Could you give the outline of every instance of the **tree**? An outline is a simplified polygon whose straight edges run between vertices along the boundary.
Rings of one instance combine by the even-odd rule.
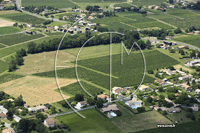
[[[103,102],[99,101],[97,101],[97,106],[98,108],[102,108],[103,106]]]
[[[156,44],[156,48],[161,48],[161,44]]]
[[[173,53],[177,52],[173,49],[168,50],[171,52],[169,53]]]
[[[151,103],[153,100],[149,95],[146,100],[148,103]]]
[[[137,111],[140,113],[145,111],[145,108],[143,107],[139,107],[138,106]]]
[[[173,31],[175,32],[173,33],[177,34],[182,33],[181,29],[179,27]]]
[[[121,116],[122,114],[122,112],[118,110],[119,111],[115,111],[115,114],[117,114],[117,116]]]
[[[171,32],[167,35],[172,36],[174,36],[174,34],[175,33]]]
[[[14,71],[17,67],[17,61],[13,58],[15,57],[11,56],[11,59],[9,63],[9,72]]]
[[[147,74],[154,74],[154,72],[155,71],[151,70],[146,71],[149,73]]]
[[[36,47],[36,43],[32,42],[31,42],[26,46],[28,47],[28,51],[27,52],[32,54],[35,53]]]
[[[87,101],[88,104],[92,106],[93,105],[95,105],[95,101],[96,102],[93,98],[88,98]]]
[[[51,113],[53,114],[57,113],[56,108],[55,106],[51,106],[50,109]]]
[[[21,115],[24,116],[26,115],[26,111],[24,109],[22,112],[21,110]]]
[[[168,114],[166,110],[164,110],[163,113],[163,115],[167,115]]]
[[[142,50],[146,48],[146,45],[144,41],[142,40],[138,40],[137,43]]]
[[[13,118],[13,112],[9,111],[6,113],[7,117],[8,120],[12,120]]]
[[[159,97],[162,101],[163,100],[165,99],[165,96],[161,94]]]
[[[176,98],[174,93],[170,93],[169,92],[168,97],[170,100],[175,100]]]
[[[43,113],[40,112],[35,115],[37,119],[41,122],[43,122],[47,117],[48,116],[43,114]]]
[[[174,0],[169,0],[169,3],[172,4],[174,3]]]
[[[84,95],[82,94],[76,94],[74,100],[75,101],[80,102],[78,101],[83,101],[84,99]]]

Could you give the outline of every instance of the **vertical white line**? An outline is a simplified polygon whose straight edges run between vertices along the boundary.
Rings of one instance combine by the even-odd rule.
[[[121,42],[121,65],[123,65],[123,44],[122,43],[124,42]]]
[[[110,33],[110,100],[109,100],[111,103],[111,96],[112,82],[112,33]]]

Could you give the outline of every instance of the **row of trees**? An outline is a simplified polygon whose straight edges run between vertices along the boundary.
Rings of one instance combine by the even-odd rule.
[[[24,64],[24,60],[23,57],[27,55],[26,52],[26,50],[22,48],[21,50],[17,51],[15,57],[12,56],[9,63],[9,72],[13,71],[17,69],[17,66],[20,66]]]
[[[58,10],[58,8],[50,6],[37,6],[39,7],[35,6],[25,6],[25,8],[24,9],[30,12],[39,14],[40,13],[44,11],[46,9],[53,11],[54,10]],[[55,13],[56,13],[56,12],[55,11]]]

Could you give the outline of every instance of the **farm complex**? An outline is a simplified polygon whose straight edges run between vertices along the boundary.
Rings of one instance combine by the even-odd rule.
[[[200,27],[200,1],[194,0],[91,0],[0,0],[0,122],[0,131],[3,133],[63,133],[70,132],[75,133],[79,132],[84,133],[126,133],[130,132],[139,133],[153,132],[158,133],[175,133],[179,132],[184,133],[199,133],[200,115]]]

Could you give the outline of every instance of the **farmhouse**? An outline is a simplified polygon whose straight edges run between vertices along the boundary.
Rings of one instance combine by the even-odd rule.
[[[47,107],[43,105],[39,105],[41,106],[31,107],[33,108],[28,108],[29,111],[36,112],[40,110],[47,110]]]
[[[2,130],[2,133],[11,133],[13,132],[9,129],[6,129]]]
[[[141,100],[137,100],[137,98],[132,98],[132,100],[127,101],[124,103],[133,109],[137,109],[138,107],[142,107],[142,101]]]
[[[55,121],[52,119],[48,119],[44,120],[44,125],[48,127],[54,127],[55,125]]]
[[[191,86],[190,86],[186,84],[182,84],[182,86],[186,91],[190,92],[192,90]]]
[[[112,93],[116,94],[120,94],[122,91],[127,92],[127,90],[120,87],[115,87],[113,88],[112,89]]]
[[[120,12],[121,11],[121,7],[115,7],[114,11],[116,12]]]
[[[83,107],[87,106],[87,101],[81,101],[77,103],[75,107],[77,109],[81,109]]]
[[[106,93],[103,94],[97,95],[97,99],[105,100],[109,100],[109,95],[108,97]]]
[[[168,75],[170,76],[174,74],[175,74],[175,72],[170,70],[171,69],[161,69],[160,72],[164,72]]]
[[[0,113],[0,118],[5,119],[7,118],[7,115],[4,113]]]
[[[200,89],[196,89],[195,92],[195,94],[200,94]]]
[[[176,113],[181,111],[182,110],[178,107],[176,108],[171,108],[167,109],[167,112],[171,114],[172,113]]]
[[[139,90],[143,91],[148,90],[152,90],[153,92],[153,89],[148,86],[144,85],[141,85],[139,89]]]
[[[193,75],[189,74],[190,75],[184,74],[182,74],[182,77],[177,78],[180,80],[192,79],[193,77]]]
[[[103,113],[106,112],[114,111],[118,111],[120,109],[118,109],[116,104],[111,104],[113,105],[109,105],[106,107],[104,107],[100,109]]]
[[[200,59],[197,59],[186,63],[186,65],[191,66],[196,66],[200,65]]]
[[[163,86],[168,84],[166,82],[159,79],[155,80],[154,82],[159,84],[159,86]]]

